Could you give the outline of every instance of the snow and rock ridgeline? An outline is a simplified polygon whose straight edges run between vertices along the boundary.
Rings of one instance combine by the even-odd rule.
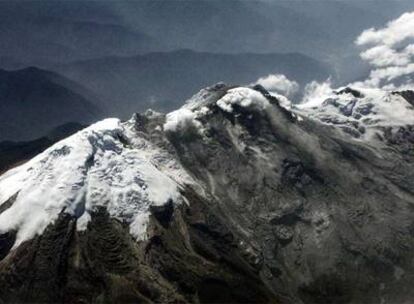
[[[355,140],[366,142],[376,145],[384,141],[393,134],[400,132],[410,132],[414,124],[414,99],[410,91],[400,92],[389,91],[378,89],[355,89],[347,87],[319,96],[305,103],[294,104],[284,96],[273,92],[266,94],[276,100],[277,104],[289,111],[298,122],[305,118],[335,127],[342,131]],[[187,102],[182,108],[167,115],[167,120],[163,130],[170,132],[184,131],[190,129],[201,131],[203,130],[202,118],[209,113],[209,104],[203,97],[202,91],[208,97],[207,90],[203,90]],[[236,87],[228,90],[225,95],[214,102],[215,106],[228,113],[233,113],[235,108],[243,108],[249,111],[260,113],[268,111],[272,106],[268,99],[261,93],[259,88]],[[414,142],[413,136],[407,138]]]
[[[337,91],[333,91],[329,94],[310,101],[310,102],[293,106],[294,111],[310,118],[318,120],[326,124],[338,126],[344,131],[354,137],[363,140],[380,140],[384,137],[383,134],[384,130],[391,130],[396,128],[410,126],[414,125],[414,107],[409,95],[399,92],[387,91],[379,89],[355,89],[347,87]]]
[[[11,199],[15,200],[12,207],[0,214],[0,233],[17,230],[17,238],[15,246],[39,234],[64,211],[78,217],[77,226],[80,231],[86,229],[91,211],[100,206],[105,207],[111,216],[129,224],[131,234],[138,240],[145,240],[150,206],[164,205],[168,202],[181,203],[182,198],[179,192],[179,186],[188,183],[191,179],[172,156],[158,148],[135,132],[133,119],[122,124],[118,119],[107,119],[97,123],[54,145],[27,163],[6,173],[0,177],[0,205]],[[403,94],[371,89],[367,90],[355,90],[348,88],[333,93],[323,100],[306,104],[292,105],[282,96],[273,93],[280,105],[290,110],[299,122],[305,117],[338,127],[356,139],[379,140],[385,128],[399,128],[414,125],[414,108]],[[212,104],[227,113],[233,113],[236,106],[254,112],[267,112],[272,106],[268,99],[257,90],[245,87],[238,87],[219,93],[224,86],[221,84],[202,90],[191,99],[180,109],[167,114],[163,127],[159,126],[159,132],[181,134],[190,130],[203,134],[203,118],[210,113]]]
[[[101,121],[54,145],[28,162],[0,176],[0,284],[8,287],[0,289],[0,298],[11,302],[24,296],[39,302],[58,302],[65,296],[90,302],[103,296],[118,303],[128,294],[137,302],[148,298],[158,302],[176,302],[184,297],[190,302],[201,302],[205,294],[226,295],[215,302],[236,302],[240,299],[263,303],[280,296],[282,303],[304,303],[327,297],[333,302],[341,302],[344,294],[360,302],[368,297],[378,304],[385,294],[392,299],[412,299],[410,276],[414,271],[412,264],[413,160],[412,94],[349,89],[338,90],[314,104],[293,105],[284,97],[267,91],[262,87],[230,87],[221,84],[200,91],[180,109],[166,115],[149,111],[123,123],[114,118]],[[345,129],[356,120],[367,130],[358,136]],[[405,131],[394,138],[388,129]],[[94,285],[97,277],[104,285]],[[210,292],[218,287],[223,289],[218,293]],[[394,279],[395,268],[400,275]]]

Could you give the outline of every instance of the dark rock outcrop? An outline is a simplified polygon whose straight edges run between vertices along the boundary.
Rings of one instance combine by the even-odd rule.
[[[392,93],[398,95],[399,95],[403,97],[408,102],[413,106],[414,106],[414,91],[410,90],[406,90],[404,91],[397,91]]]
[[[359,91],[354,89],[347,87],[335,93],[339,95],[344,94],[350,94],[356,98],[361,98],[365,96]]]
[[[208,203],[189,189],[187,194],[192,208],[184,207],[176,210],[167,227],[162,221],[158,224],[159,218],[153,222],[155,231],[149,240],[142,245],[134,241],[123,224],[110,218],[104,210],[97,210],[85,232],[77,232],[74,225],[76,220],[64,214],[40,236],[21,245],[0,262],[0,301],[6,303],[24,303],[28,302],[55,303],[83,303],[87,302],[146,303],[154,302],[171,303],[185,303],[189,302],[206,303],[260,303],[273,302],[274,295],[261,284],[257,271],[240,252],[236,238],[228,228],[221,225],[219,218],[209,211]],[[0,235],[0,258],[4,256],[12,241],[13,235]]]

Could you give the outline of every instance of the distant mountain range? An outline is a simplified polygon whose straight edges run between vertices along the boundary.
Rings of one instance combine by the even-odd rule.
[[[370,72],[367,65],[359,61],[359,50],[352,44],[357,34],[368,27],[377,26],[407,10],[414,9],[414,1],[301,1],[183,1],[44,1],[0,1],[0,69],[1,79],[0,90],[0,140],[30,140],[43,135],[52,128],[67,122],[88,123],[103,115],[128,118],[132,112],[141,111],[149,107],[161,111],[168,111],[177,107],[195,91],[219,81],[231,84],[246,84],[268,74],[281,73],[301,84],[314,80],[324,80],[330,76],[341,85],[362,78]],[[42,69],[27,69],[31,65]]]
[[[168,111],[181,105],[192,93],[204,86],[220,81],[232,84],[247,84],[253,82],[262,76],[273,73],[281,73],[301,83],[305,83],[314,79],[325,80],[331,73],[330,69],[320,62],[300,54],[220,54],[196,52],[188,50],[160,52],[130,57],[106,57],[99,59],[80,61],[62,65],[51,65],[54,72],[33,67],[12,71],[0,70],[0,141],[9,140],[17,141],[30,140],[41,137],[53,128],[68,122],[87,124],[105,116],[117,116],[125,119],[130,117],[131,113],[151,108],[160,111]],[[13,61],[4,60],[12,66]]]
[[[0,51],[0,55],[8,58],[10,62],[19,63],[16,67],[24,67],[28,65],[35,65],[44,67],[52,63],[57,63],[84,59],[88,59],[114,55],[125,56],[129,56],[160,49],[160,45],[153,39],[144,33],[130,30],[120,25],[112,24],[102,24],[94,22],[78,22],[49,19],[42,20],[18,21],[14,22],[0,21],[0,39],[2,42],[2,47]],[[9,64],[0,59],[0,63],[1,67],[7,68]]]
[[[176,108],[196,90],[216,82],[221,81],[231,84],[247,84],[253,82],[262,76],[275,73],[281,73],[302,84],[315,79],[324,80],[333,73],[327,65],[304,55],[296,53],[284,54],[275,53],[271,54],[255,54],[251,53],[239,54],[225,54],[198,52],[186,50],[167,52],[159,52],[131,57],[109,57],[66,64],[50,67],[57,72],[79,83],[95,92],[103,103],[109,114],[127,118],[133,112],[144,110],[148,108],[164,111]]]
[[[201,52],[228,53],[246,52],[259,53],[287,53],[299,51],[308,56],[325,61],[336,68],[337,75],[349,81],[365,71],[357,64],[349,64],[358,60],[359,51],[354,44],[354,40],[364,29],[381,25],[407,11],[414,9],[414,2],[410,0],[390,1],[362,1],[352,0],[342,1],[308,0],[284,1],[220,1],[216,0],[182,1],[152,1],[148,0],[134,1],[56,1],[44,0],[42,1],[1,1],[0,6],[0,38],[2,45],[0,57],[14,58],[9,62],[19,63],[18,68],[34,65],[46,67],[51,63],[59,63],[100,58],[108,56],[132,56],[155,51],[168,51],[186,48]],[[0,68],[7,68],[10,64],[0,59]]]
[[[102,116],[102,112],[96,104],[97,98],[89,91],[76,83],[65,78],[55,73],[35,68],[27,68],[22,70],[10,71],[0,70],[0,141],[9,140],[16,141],[29,140],[40,137],[47,133],[53,128],[68,122],[74,122],[86,124],[96,120]]]

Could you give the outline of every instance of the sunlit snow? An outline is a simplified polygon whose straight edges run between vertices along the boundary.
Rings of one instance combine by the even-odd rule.
[[[157,150],[143,143],[144,139],[130,140],[131,131],[117,119],[107,119],[93,125],[54,145],[27,163],[0,176],[0,205],[18,192],[16,200],[10,208],[0,214],[0,233],[15,230],[17,234],[16,246],[42,232],[51,223],[58,218],[59,214],[63,211],[73,215],[79,219],[77,225],[79,230],[85,230],[92,211],[99,206],[105,207],[111,216],[129,224],[131,233],[138,240],[146,239],[146,228],[149,217],[149,206],[154,205],[162,205],[171,200],[176,204],[182,201],[178,189],[178,184],[172,178],[180,178],[179,168],[164,161],[162,155],[157,155]],[[171,177],[157,169],[158,162],[166,167],[167,171],[173,173]]]

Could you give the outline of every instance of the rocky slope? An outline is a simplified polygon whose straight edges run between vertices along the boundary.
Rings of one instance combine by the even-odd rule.
[[[54,145],[25,164],[0,176],[0,302],[115,302],[274,303],[409,303],[414,297],[412,288],[414,248],[414,154],[414,114],[412,92],[377,92],[347,88],[332,94],[329,99],[297,107],[290,106],[284,97],[268,93],[263,88],[230,87],[220,84],[199,92],[180,109],[165,115],[151,111],[135,115],[127,122],[109,119],[97,123]]]

